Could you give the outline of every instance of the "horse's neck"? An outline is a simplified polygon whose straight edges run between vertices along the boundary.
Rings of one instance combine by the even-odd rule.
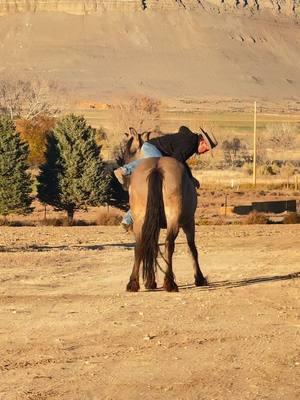
[[[135,160],[142,158],[142,153],[140,148],[136,153],[135,156]]]

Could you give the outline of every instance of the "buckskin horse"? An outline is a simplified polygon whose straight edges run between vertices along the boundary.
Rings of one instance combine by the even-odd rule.
[[[129,190],[130,206],[134,222],[133,229],[136,242],[134,252],[134,265],[126,291],[135,292],[139,290],[139,271],[141,262],[145,289],[157,289],[156,279],[157,259],[160,252],[159,247],[159,234],[161,228],[166,228],[165,251],[163,256],[166,266],[163,288],[169,292],[178,292],[178,287],[175,281],[172,264],[172,258],[175,247],[175,241],[181,227],[184,231],[193,261],[195,285],[202,286],[208,284],[201,271],[198,260],[198,254],[195,242],[195,223],[194,219],[197,203],[197,192],[183,164],[170,157],[162,157],[158,158],[146,158],[136,168],[131,176]],[[125,157],[126,162],[139,157],[140,149],[143,143],[143,136],[149,138],[149,132],[140,135],[131,127],[130,134],[127,134]]]

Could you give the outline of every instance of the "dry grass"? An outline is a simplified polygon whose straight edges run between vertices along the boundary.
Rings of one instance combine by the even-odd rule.
[[[38,226],[54,226],[58,227],[61,226],[63,227],[70,226],[67,217],[55,217],[53,218],[49,218],[37,221],[35,225]],[[88,221],[80,219],[74,219],[71,225],[74,226],[85,226],[96,225],[95,221]]]
[[[0,227],[3,226],[17,227],[28,226],[35,226],[35,224],[31,221],[14,220],[10,220],[2,218],[0,220]]]
[[[100,209],[97,215],[96,222],[97,225],[111,226],[118,225],[121,223],[122,219],[122,215],[116,210],[114,210]]]

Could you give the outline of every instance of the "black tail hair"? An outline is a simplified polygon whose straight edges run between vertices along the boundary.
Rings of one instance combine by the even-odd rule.
[[[159,248],[159,243],[158,245],[162,215],[164,214],[164,210],[162,193],[163,173],[161,169],[156,167],[152,169],[148,177],[148,193],[146,213],[141,235],[141,253],[143,265],[143,279],[147,287],[151,287],[151,283],[155,282],[155,278],[157,259]]]

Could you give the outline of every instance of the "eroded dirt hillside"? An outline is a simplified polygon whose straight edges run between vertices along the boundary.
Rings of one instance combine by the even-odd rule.
[[[211,101],[214,105],[222,99],[242,101],[246,99],[270,102],[293,102],[294,108],[299,106],[300,81],[300,33],[298,19],[300,1],[244,1],[160,0],[88,1],[0,1],[0,74],[12,72],[16,75],[33,74],[56,81],[68,89],[77,100],[113,101],[123,95],[140,93],[158,97],[168,104],[181,104],[185,106],[202,101]]]
[[[0,13],[3,14],[19,12],[54,11],[59,11],[77,14],[83,14],[99,12],[107,10],[129,10],[178,9],[182,8],[197,11],[205,11],[214,13],[250,11],[252,13],[264,11],[270,11],[275,13],[291,15],[299,15],[299,0],[205,0],[49,0],[45,1],[41,0],[0,0]]]

